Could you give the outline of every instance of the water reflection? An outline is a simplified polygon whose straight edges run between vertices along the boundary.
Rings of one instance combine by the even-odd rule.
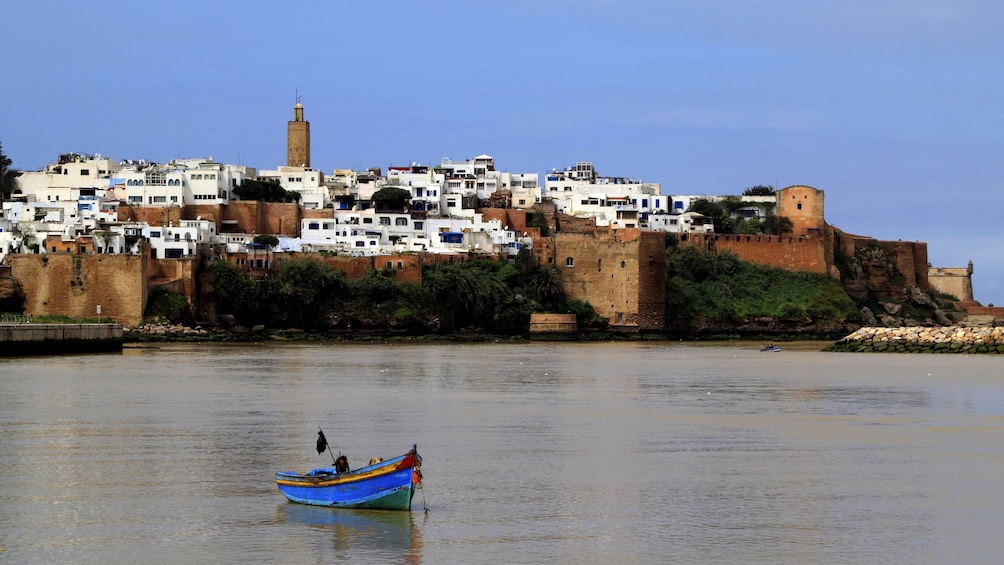
[[[322,507],[291,503],[283,503],[276,508],[276,524],[287,526],[291,525],[308,530],[298,532],[295,528],[286,531],[316,552],[320,561],[328,563],[329,558],[352,559],[391,557],[396,561],[404,557],[405,562],[419,562],[421,555],[421,530],[415,523],[413,512],[369,510],[352,510]]]

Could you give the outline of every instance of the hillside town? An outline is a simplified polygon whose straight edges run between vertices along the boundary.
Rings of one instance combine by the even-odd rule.
[[[278,268],[288,256],[311,254],[354,277],[369,269],[394,268],[404,279],[420,278],[422,265],[481,257],[506,258],[528,249],[541,263],[558,268],[566,294],[589,303],[614,328],[626,331],[662,330],[664,324],[665,280],[663,252],[667,239],[715,252],[727,251],[754,263],[839,277],[834,249],[854,255],[855,250],[879,243],[906,279],[905,287],[935,288],[958,297],[961,304],[981,308],[972,298],[971,268],[931,268],[925,242],[876,242],[872,238],[844,233],[825,222],[823,191],[808,186],[756,187],[740,195],[664,194],[661,184],[620,176],[603,176],[592,162],[585,161],[544,173],[501,171],[490,154],[432,164],[413,163],[365,170],[333,169],[329,175],[311,165],[310,126],[298,101],[287,129],[287,164],[267,170],[195,158],[158,163],[93,154],[66,153],[40,171],[21,172],[4,202],[0,222],[0,277],[21,282],[27,315],[110,316],[127,326],[141,323],[148,294],[161,286],[183,295],[190,304],[197,301],[199,265],[224,260],[260,277]],[[735,230],[716,234],[716,219],[699,212],[701,202],[723,205]]]

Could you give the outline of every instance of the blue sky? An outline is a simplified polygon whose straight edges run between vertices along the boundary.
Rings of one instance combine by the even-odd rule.
[[[825,191],[827,222],[846,231],[882,239],[927,241],[930,262],[943,268],[973,262],[976,300],[1004,306],[1004,231],[1001,226],[1004,134],[1004,3],[988,1],[854,0],[807,2],[795,0],[727,1],[615,0],[300,2],[150,2],[100,1],[86,4],[16,0],[5,3],[0,47],[7,57],[0,94],[0,142],[16,168],[35,170],[68,151],[163,162],[177,157],[206,157],[265,169],[285,164],[285,130],[298,90],[312,131],[312,165],[319,169],[383,167],[493,154],[500,169],[516,172],[540,172],[592,160],[601,174],[660,182],[666,194],[739,194],[746,186],[806,184]]]

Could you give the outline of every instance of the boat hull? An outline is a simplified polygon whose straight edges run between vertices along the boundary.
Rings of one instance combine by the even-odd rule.
[[[351,471],[338,473],[332,468],[319,468],[304,474],[292,472],[282,472],[275,474],[278,489],[292,502],[311,505],[346,508],[400,510],[409,510],[416,489],[420,482],[421,457],[413,450],[406,455]]]

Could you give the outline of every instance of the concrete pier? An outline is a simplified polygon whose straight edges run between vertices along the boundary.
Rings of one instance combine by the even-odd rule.
[[[4,356],[121,351],[123,342],[122,326],[118,324],[29,324],[0,324],[0,355]]]

